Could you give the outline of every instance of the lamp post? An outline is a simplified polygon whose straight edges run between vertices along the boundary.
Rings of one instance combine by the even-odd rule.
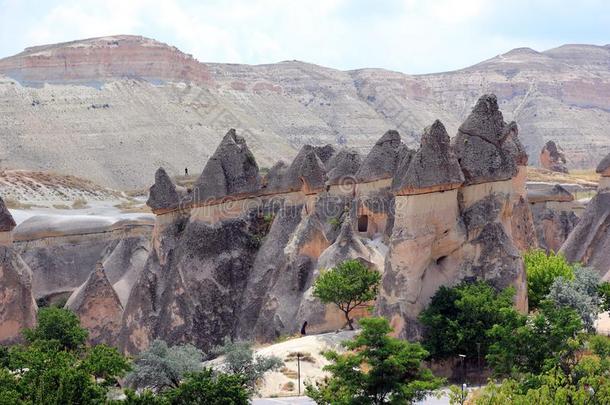
[[[457,355],[460,357],[461,363],[462,385],[461,404],[464,405],[466,385],[465,380],[465,361],[466,355],[462,354]]]
[[[298,396],[302,395],[301,394],[300,374],[300,359],[301,353],[299,352],[297,352],[297,367],[298,385]]]

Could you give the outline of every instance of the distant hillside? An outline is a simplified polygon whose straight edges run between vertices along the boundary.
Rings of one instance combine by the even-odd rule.
[[[397,128],[407,141],[415,146],[423,128],[439,117],[452,135],[482,92],[497,93],[506,120],[516,119],[520,126],[520,135],[535,164],[544,141],[555,139],[566,152],[570,168],[591,168],[610,150],[610,46],[568,45],[542,52],[521,48],[458,71],[425,75],[410,75],[378,69],[342,71],[295,61],[253,66],[247,65],[201,63],[173,47],[139,36],[114,36],[29,48],[20,54],[0,60],[0,165],[4,167],[55,171],[83,176],[113,187],[140,188],[152,183],[154,170],[162,165],[175,175],[182,174],[187,166],[191,174],[199,172],[228,128],[235,127],[243,134],[263,166],[269,166],[279,158],[291,159],[302,144],[347,144],[365,151],[389,128]]]

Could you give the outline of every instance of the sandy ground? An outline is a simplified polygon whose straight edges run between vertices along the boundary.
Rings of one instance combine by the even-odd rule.
[[[107,200],[103,201],[89,201],[86,208],[78,209],[60,209],[49,207],[35,207],[28,209],[9,209],[15,220],[18,225],[29,218],[40,215],[47,216],[60,220],[65,220],[86,221],[89,219],[107,221],[109,225],[120,220],[129,219],[136,219],[144,217],[150,218],[154,218],[153,213],[126,212],[115,206],[121,202],[120,200]]]
[[[597,333],[602,335],[609,336],[610,336],[610,315],[609,311],[604,313],[600,314],[597,321],[595,326],[596,326]]]

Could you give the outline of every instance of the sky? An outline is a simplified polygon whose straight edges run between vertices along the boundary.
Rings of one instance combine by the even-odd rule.
[[[278,0],[75,0],[0,0],[0,58],[21,52],[25,47],[114,34],[133,34],[146,36],[174,46],[204,62],[262,64],[294,59],[344,70],[371,67],[383,68],[414,74],[446,71],[466,67],[518,47],[528,47],[541,51],[568,43],[584,43],[602,45],[610,43],[610,0],[342,0],[314,0],[300,1]]]

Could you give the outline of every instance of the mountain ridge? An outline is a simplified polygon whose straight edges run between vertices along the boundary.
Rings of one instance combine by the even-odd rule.
[[[520,47],[465,68],[449,72],[411,75],[379,68],[363,68],[344,71],[299,61],[252,65],[201,62],[173,46],[141,36],[115,35],[26,48],[23,52],[0,60],[0,154],[0,163],[11,168],[39,170],[50,169],[82,175],[107,185],[124,188],[142,187],[150,183],[150,174],[161,164],[174,174],[180,174],[186,166],[199,172],[227,129],[232,126],[243,132],[264,165],[270,166],[280,158],[290,160],[304,143],[349,145],[365,152],[387,129],[397,129],[408,144],[416,146],[424,128],[438,118],[445,124],[450,135],[455,135],[458,125],[480,94],[491,92],[496,93],[507,120],[517,119],[531,162],[536,163],[541,146],[549,139],[557,141],[566,151],[569,167],[593,167],[610,149],[610,136],[606,130],[610,124],[610,46],[568,44],[540,52]]]

